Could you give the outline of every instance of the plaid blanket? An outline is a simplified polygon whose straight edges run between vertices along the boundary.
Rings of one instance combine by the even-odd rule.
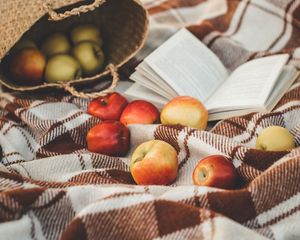
[[[209,131],[200,131],[190,128],[156,125],[131,125],[131,150],[143,142],[154,138],[166,141],[176,148],[179,158],[179,175],[173,186],[135,186],[129,171],[130,153],[127,158],[115,158],[87,152],[85,136],[88,130],[100,121],[86,113],[88,101],[68,96],[35,98],[4,93],[0,94],[0,143],[2,147],[2,158],[0,166],[0,238],[5,239],[136,239],[300,239],[300,149],[296,148],[289,152],[264,152],[253,149],[259,130],[271,125],[280,125],[288,128],[300,145],[300,84],[296,82],[270,114],[255,113],[222,121]],[[290,63],[299,68],[300,48],[300,1],[284,0],[155,0],[147,0],[144,5],[149,9],[151,28],[147,44],[137,57],[139,61],[179,28],[185,26],[214,51],[228,68],[232,69],[250,59],[280,52],[290,52]],[[230,190],[193,186],[191,177],[193,169],[202,157],[218,153],[230,156],[242,180],[238,189]],[[132,61],[127,67],[133,66],[137,61]]]

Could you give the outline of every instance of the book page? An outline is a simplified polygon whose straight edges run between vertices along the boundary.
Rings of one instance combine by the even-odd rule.
[[[208,122],[209,121],[214,121],[227,118],[236,117],[248,114],[254,112],[265,112],[267,111],[263,108],[255,107],[256,108],[251,108],[239,109],[231,110],[233,109],[223,112],[224,111],[218,112],[214,112],[209,114]]]
[[[143,62],[136,67],[137,72],[138,72],[146,77],[154,84],[155,84],[164,89],[164,91],[168,92],[172,97],[174,97],[178,96],[178,93],[169,85],[158,75],[148,66],[146,62]]]
[[[162,96],[168,99],[172,99],[173,97],[169,92],[161,87],[160,86],[160,85],[155,83],[151,81],[145,76],[138,72],[134,72],[130,77],[130,79],[131,79],[140,85],[144,86],[144,87],[148,88]]]
[[[215,111],[214,112],[209,114],[209,121],[217,120],[231,117],[238,116],[251,113],[252,112],[268,112],[272,110],[276,105],[282,97],[295,81],[299,75],[299,71],[298,73],[294,66],[286,66],[283,70],[275,85],[271,91],[265,104],[265,106],[259,106],[233,110],[232,108],[225,111],[224,110],[219,112]]]
[[[148,101],[149,101],[155,105],[159,108],[162,108],[165,104],[169,102],[169,100],[165,98],[151,90],[138,84],[139,83],[135,83],[131,85],[124,93],[125,96],[133,100],[138,99],[142,99]]]
[[[265,104],[266,108],[266,110],[271,111],[282,97],[295,81],[299,75],[299,73],[294,66],[285,66],[278,80],[275,85],[271,91]]]
[[[198,39],[186,29],[181,29],[151,54],[144,60],[152,70],[164,80],[180,95],[188,95],[197,98],[202,101],[206,100],[221,84],[228,77],[228,72],[216,55],[209,49]]]
[[[205,103],[207,109],[211,112],[223,110],[248,108],[255,107],[262,107],[266,101],[278,78],[283,69],[283,68],[289,57],[289,54],[282,54],[256,59],[242,65],[235,70],[228,78]]]

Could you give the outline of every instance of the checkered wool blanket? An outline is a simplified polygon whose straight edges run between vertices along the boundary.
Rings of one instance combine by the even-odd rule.
[[[0,95],[0,142],[3,152],[0,168],[0,239],[83,239],[269,239],[300,239],[300,149],[296,148],[290,152],[264,152],[253,149],[258,131],[270,125],[280,125],[288,128],[300,145],[300,84],[296,82],[283,98],[272,113],[265,114],[255,113],[246,116],[228,119],[219,123],[210,131],[200,131],[189,128],[155,125],[130,125],[132,149],[146,140],[161,139],[171,144],[176,148],[179,158],[179,175],[173,186],[134,186],[128,167],[130,155],[126,158],[115,158],[87,152],[85,137],[88,130],[100,121],[86,113],[87,101],[69,96],[35,99],[24,96],[15,96],[5,93]],[[186,26],[216,53],[230,70],[250,59],[279,52],[290,52],[292,64],[299,65],[300,51],[300,1],[282,0],[162,0],[152,1],[144,1],[149,11],[151,28],[147,44],[138,56],[140,60],[182,26]],[[220,153],[230,156],[242,180],[239,190],[226,190],[193,186],[191,176],[193,169],[203,156]]]

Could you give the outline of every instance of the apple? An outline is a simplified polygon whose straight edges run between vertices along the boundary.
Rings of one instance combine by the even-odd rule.
[[[22,39],[16,43],[12,50],[13,53],[15,53],[21,50],[29,48],[33,49],[37,49],[37,46],[32,40],[28,39]]]
[[[120,94],[116,92],[114,92],[104,97],[100,97],[91,101],[88,106],[88,113],[101,119],[102,120],[119,120],[122,113],[125,107],[127,106],[128,102],[125,97],[124,97]]]
[[[71,38],[74,45],[75,45],[78,43],[85,41],[91,41],[96,43],[100,46],[102,46],[103,42],[101,36],[100,30],[96,26],[89,24],[83,24],[74,28],[71,32]]]
[[[130,102],[124,110],[120,118],[120,120],[124,125],[131,124],[151,124],[155,123],[159,121],[159,111],[152,103],[142,100],[136,100],[131,102]]]
[[[38,85],[42,83],[43,79],[43,75],[46,64],[46,60],[44,56],[38,49],[27,48],[17,52],[13,54],[9,62],[9,70],[10,74],[14,81],[21,85]]]
[[[193,181],[195,185],[215,187],[219,188],[230,189],[235,187],[238,179],[238,175],[236,170],[234,166],[230,160],[226,157],[222,155],[212,155],[202,159],[198,164],[194,170],[192,175]]]
[[[130,133],[128,128],[121,123],[116,121],[103,121],[90,129],[87,135],[87,142],[88,150],[92,152],[104,154],[111,156],[122,157],[126,155],[129,149],[130,141]]]
[[[259,135],[256,141],[256,148],[261,150],[270,151],[289,151],[295,147],[295,140],[292,134],[286,128],[278,126],[271,126],[262,130]]]
[[[64,54],[69,52],[71,48],[70,44],[67,38],[64,34],[60,33],[55,33],[46,38],[46,39],[42,44],[41,49],[44,54],[48,57],[50,57],[57,54]]]
[[[165,185],[170,184],[176,180],[178,169],[178,162],[177,153],[173,146],[163,141],[159,140],[152,140],[143,143],[136,148],[133,153],[131,158],[130,165],[130,170],[133,178],[136,183],[140,185]]]
[[[92,42],[81,42],[75,46],[73,50],[73,54],[80,64],[82,68],[84,74],[88,76],[93,75],[97,73],[102,69],[104,62],[104,56],[103,52],[100,47],[100,46]]]
[[[79,63],[72,57],[68,55],[63,54],[59,54],[54,56],[50,58],[47,64],[45,72],[45,80],[50,83],[62,82],[66,82],[80,78],[81,74],[81,69]]]
[[[201,102],[194,98],[187,96],[180,96],[173,99],[163,107],[160,118],[162,124],[170,125],[174,125],[178,124],[202,130],[206,128],[208,120],[208,112],[205,107]]]

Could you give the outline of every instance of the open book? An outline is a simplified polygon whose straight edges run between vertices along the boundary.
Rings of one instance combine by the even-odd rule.
[[[148,56],[142,63],[138,65],[135,72],[129,78],[135,82],[130,88],[125,91],[125,95],[150,101],[159,106],[162,106],[175,97],[180,95],[191,96],[196,98],[203,102],[209,113],[209,120],[216,120],[248,113],[258,111],[264,112],[271,111],[297,77],[298,73],[294,67],[286,65],[289,55],[285,54],[270,56],[253,60],[242,65],[230,73],[215,54],[198,39],[186,29],[181,29],[157,49]]]

